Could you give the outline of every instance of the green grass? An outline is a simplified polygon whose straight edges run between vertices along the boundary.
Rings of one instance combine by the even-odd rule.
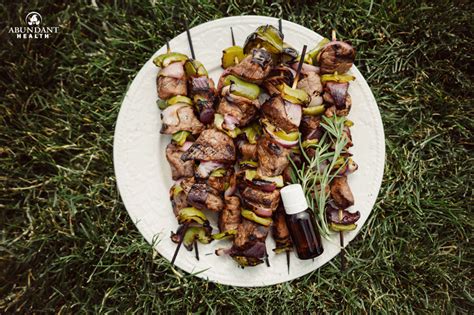
[[[468,1],[449,2],[389,1],[362,1],[342,3],[331,1],[312,3],[277,1],[268,6],[261,0],[224,3],[202,0],[178,4],[174,0],[141,2],[125,2],[93,5],[81,3],[59,4],[34,1],[0,6],[1,43],[0,60],[0,312],[115,312],[119,313],[182,312],[240,313],[259,312],[287,313],[309,311],[320,313],[470,313],[474,309],[473,284],[472,159],[473,103],[473,4]],[[278,15],[327,35],[336,27],[340,37],[353,42],[358,51],[357,65],[368,81],[377,99],[385,126],[387,157],[383,185],[376,205],[367,223],[347,251],[349,269],[341,275],[337,259],[314,273],[291,282],[266,288],[240,289],[209,283],[191,276],[179,279],[171,271],[167,262],[154,252],[141,236],[128,216],[117,192],[112,162],[112,145],[114,126],[124,92],[143,63],[168,39],[184,29],[177,17],[185,13],[194,25],[224,16],[245,14]],[[6,27],[23,25],[23,17],[31,10],[40,11],[44,24],[61,26],[60,34],[49,40],[17,40],[7,33]]]

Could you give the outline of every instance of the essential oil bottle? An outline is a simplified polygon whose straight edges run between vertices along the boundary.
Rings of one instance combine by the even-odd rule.
[[[286,214],[286,220],[292,241],[296,249],[296,252],[299,259],[311,259],[320,255],[323,253],[323,249],[319,232],[315,220],[313,212],[308,206],[303,190],[300,184],[292,184],[281,189],[281,196]]]

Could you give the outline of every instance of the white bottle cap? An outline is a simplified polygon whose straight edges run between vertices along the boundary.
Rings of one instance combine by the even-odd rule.
[[[286,214],[290,215],[298,213],[307,210],[308,206],[301,184],[292,184],[282,188],[280,192]]]

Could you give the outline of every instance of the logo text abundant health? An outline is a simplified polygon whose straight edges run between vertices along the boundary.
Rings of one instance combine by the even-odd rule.
[[[46,27],[41,25],[42,21],[42,16],[38,12],[29,12],[25,18],[25,21],[28,26],[24,27],[25,26],[17,27],[10,27],[8,33],[15,34],[17,39],[48,39],[53,34],[58,33],[60,27],[54,26],[50,26]]]

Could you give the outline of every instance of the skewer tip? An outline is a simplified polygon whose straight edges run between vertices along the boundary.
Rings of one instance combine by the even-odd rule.
[[[233,46],[237,45],[235,43],[235,39],[233,31],[233,29],[234,28],[230,27],[231,34],[232,44]]]

